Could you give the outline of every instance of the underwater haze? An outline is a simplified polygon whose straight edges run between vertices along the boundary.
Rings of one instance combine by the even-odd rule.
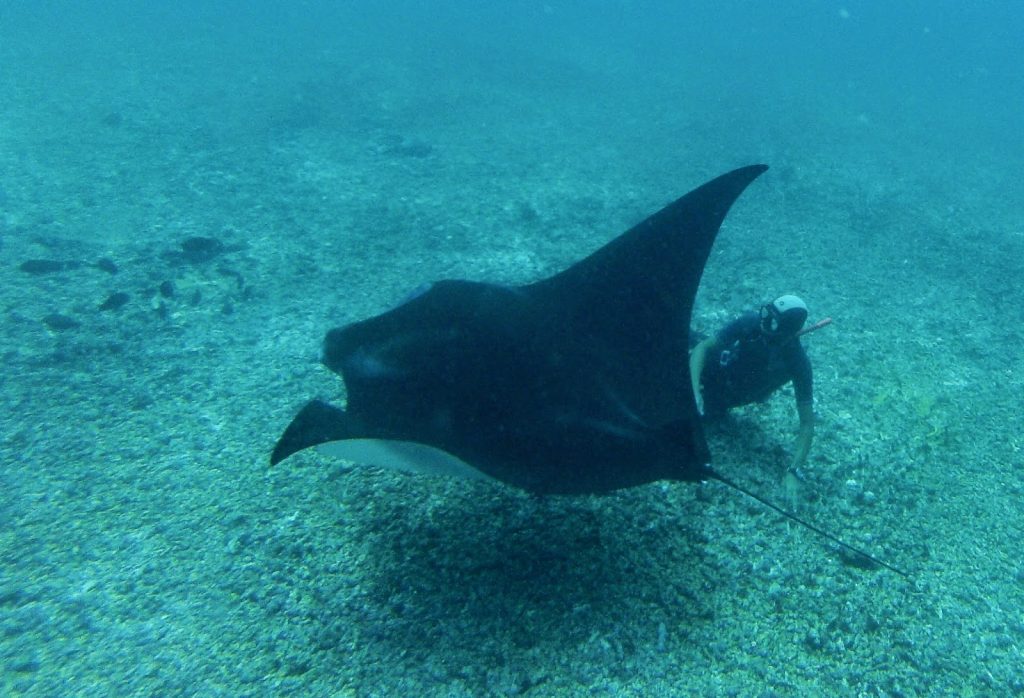
[[[2,0],[0,15],[0,691],[4,696],[848,696],[1024,695],[1024,439],[1020,414],[1024,389],[1024,74],[1021,70],[1024,6],[1013,2],[677,2],[661,1],[71,2]],[[304,453],[271,468],[268,454],[299,406],[312,394],[343,403],[344,384],[318,362],[325,331],[381,312],[427,281],[449,277],[518,285],[553,275],[692,188],[732,168],[763,162],[771,166],[729,213],[707,266],[691,325],[705,334],[780,293],[798,293],[828,326],[804,340],[815,371],[817,433],[793,510],[910,574],[910,580],[868,564],[720,484],[656,483],[597,497],[534,497],[498,484],[407,475]],[[785,501],[780,480],[791,459],[797,420],[790,387],[707,428],[715,469],[772,500]]]

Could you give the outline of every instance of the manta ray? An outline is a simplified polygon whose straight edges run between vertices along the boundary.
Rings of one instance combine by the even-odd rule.
[[[735,201],[768,166],[752,165],[723,174],[679,198],[576,263],[550,277],[520,287],[464,280],[441,280],[421,288],[397,306],[379,315],[330,330],[324,341],[323,364],[343,378],[348,399],[342,408],[317,399],[307,403],[284,431],[271,454],[271,465],[314,445],[324,454],[397,469],[495,480],[533,493],[571,495],[604,493],[661,480],[690,482],[717,479],[846,547],[843,542],[730,481],[714,470],[690,380],[688,353],[691,314],[702,273],[723,220]],[[854,549],[874,562],[896,569]]]

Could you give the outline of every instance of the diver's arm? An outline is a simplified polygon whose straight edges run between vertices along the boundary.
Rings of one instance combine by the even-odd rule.
[[[799,432],[796,440],[794,457],[790,471],[799,471],[806,463],[813,440],[815,421],[813,402],[798,402],[797,407],[799,418]]]
[[[697,405],[698,411],[702,416],[704,411],[703,398],[701,387],[701,378],[708,353],[715,344],[716,341],[714,337],[708,337],[697,344],[691,352],[689,361],[691,381],[693,394]]]
[[[801,485],[799,471],[805,465],[810,451],[814,430],[814,418],[813,401],[797,402],[797,408],[800,420],[799,432],[796,440],[794,457],[791,466],[783,475],[782,483],[784,496],[788,504],[792,507],[797,507]]]
[[[797,340],[787,355],[787,359],[791,372],[797,410],[799,418],[799,431],[795,442],[793,459],[790,471],[796,473],[805,466],[809,455],[814,433],[815,420],[813,400],[813,371],[806,353]]]

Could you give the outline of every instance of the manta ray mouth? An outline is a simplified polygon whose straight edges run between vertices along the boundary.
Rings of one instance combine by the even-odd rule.
[[[346,357],[343,366],[344,371],[348,374],[363,379],[396,379],[402,374],[395,366],[389,365],[379,353],[374,353],[364,348],[360,348],[350,356]]]

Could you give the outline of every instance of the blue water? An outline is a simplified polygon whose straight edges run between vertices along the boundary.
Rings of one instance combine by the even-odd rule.
[[[1024,73],[1020,71],[1024,10],[1015,3],[881,2],[486,2],[253,3],[3,2],[0,6],[0,352],[0,693],[7,695],[1019,695],[1024,694],[1020,398],[1024,384],[1021,275],[1024,256]],[[810,534],[714,485],[656,484],[601,498],[533,498],[493,485],[409,477],[305,455],[268,469],[268,452],[299,404],[315,394],[341,402],[342,384],[316,362],[325,330],[381,312],[427,281],[453,276],[516,285],[551,275],[711,176],[757,161],[772,166],[730,212],[706,270],[692,325],[704,333],[781,292],[799,293],[830,326],[806,339],[816,375],[817,431],[798,512],[909,571],[914,581],[863,568]],[[797,423],[787,388],[764,405],[742,409],[709,433],[716,468],[777,500]],[[46,274],[21,269],[30,259],[61,263]]]

